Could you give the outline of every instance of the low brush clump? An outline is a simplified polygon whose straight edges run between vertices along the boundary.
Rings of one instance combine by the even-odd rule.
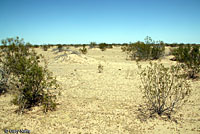
[[[197,77],[197,75],[200,71],[200,47],[196,45],[181,45],[177,48],[172,50],[172,53],[175,57],[175,61],[176,60],[179,62],[184,64],[185,66],[185,71],[189,72],[188,73],[188,77],[190,78],[194,78],[193,79]]]
[[[39,48],[39,45],[33,45],[34,48]]]
[[[91,42],[89,46],[91,47],[89,48],[96,48],[97,47],[97,43],[95,42]]]
[[[105,50],[110,48],[110,49],[114,47],[110,44],[102,43],[99,44],[99,49],[101,49],[101,51],[105,51]]]
[[[0,52],[1,57],[0,59],[3,71],[7,74],[8,74],[9,82],[8,89],[14,93],[15,97],[12,101],[13,104],[17,105],[19,109],[18,110],[19,113],[23,113],[25,109],[30,109],[30,108],[38,105],[42,105],[44,108],[44,112],[47,112],[49,110],[55,110],[56,106],[56,95],[58,92],[59,86],[57,83],[56,79],[52,77],[52,73],[49,72],[47,68],[47,64],[45,61],[45,66],[43,67],[38,64],[43,60],[43,59],[42,55],[37,55],[35,51],[27,46],[21,38],[21,40],[17,37],[16,39],[10,38],[6,40],[2,40],[2,44],[7,47],[2,49],[1,54]]]
[[[87,49],[84,44],[82,50],[80,47],[79,51],[83,54],[87,54]]]
[[[165,46],[163,42],[161,41],[156,41],[158,42],[153,41],[150,37],[147,36],[145,39],[145,43],[143,42],[137,41],[139,42],[129,44],[124,46],[121,48],[123,52],[126,52],[127,54],[131,59],[132,60],[138,60],[136,61],[145,60],[154,60],[158,59],[163,56],[164,56]]]
[[[3,70],[3,69],[0,68],[0,95],[1,95],[7,92],[7,84],[8,78],[6,74]]]
[[[99,49],[101,49],[101,51],[105,51],[106,50],[108,45],[105,43],[100,43],[99,45]]]
[[[181,65],[172,66],[169,68],[163,66],[165,65],[156,63],[152,64],[150,61],[150,65],[143,69],[139,64],[138,67],[141,71],[139,73],[142,85],[141,88],[144,96],[146,107],[141,109],[140,109],[142,113],[148,114],[149,117],[152,117],[155,113],[159,115],[159,116],[163,115],[167,115],[170,119],[172,112],[177,111],[178,111],[181,106],[186,102],[189,96],[191,91],[189,82],[183,77],[184,70],[183,72]]]
[[[57,47],[59,52],[62,52],[63,51],[63,47],[60,43]]]
[[[47,51],[50,47],[51,46],[45,45],[41,45],[41,48],[45,51]]]
[[[98,67],[98,72],[101,73],[103,72],[103,65],[99,64]]]
[[[109,49],[113,48],[112,44],[100,43],[99,45],[99,49],[101,49],[101,51],[106,51],[104,50],[111,48]]]

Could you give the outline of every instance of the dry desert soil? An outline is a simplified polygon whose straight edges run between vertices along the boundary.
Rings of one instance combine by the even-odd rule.
[[[171,120],[163,117],[151,118],[146,120],[139,116],[140,114],[138,110],[140,104],[144,102],[140,88],[140,79],[139,79],[137,66],[135,61],[126,60],[126,53],[121,52],[121,46],[103,51],[97,48],[88,49],[88,53],[84,55],[78,53],[79,48],[72,47],[63,49],[66,50],[59,53],[56,46],[45,51],[40,48],[35,48],[36,52],[44,55],[48,62],[48,67],[49,69],[57,79],[62,88],[61,94],[58,98],[58,106],[56,111],[51,111],[46,114],[42,113],[42,107],[34,107],[31,111],[27,111],[25,114],[19,115],[14,111],[18,108],[10,103],[13,97],[12,95],[8,94],[0,96],[0,133],[3,134],[5,129],[10,129],[14,130],[25,129],[30,130],[30,134],[164,134],[200,134],[200,80],[192,80],[192,93],[187,103],[173,115]],[[166,66],[170,66],[177,63],[174,61],[170,61],[171,56],[167,55],[159,61],[152,61],[155,62],[161,62]],[[103,73],[98,73],[98,67],[100,63],[103,67]],[[148,65],[148,61],[143,61],[139,63],[143,66]],[[169,48],[166,48],[166,53],[169,53]]]

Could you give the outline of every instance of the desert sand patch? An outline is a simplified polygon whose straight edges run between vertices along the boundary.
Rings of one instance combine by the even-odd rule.
[[[192,87],[193,91],[188,103],[187,103],[178,111],[173,116],[174,121],[159,117],[157,118],[149,119],[146,121],[142,121],[138,116],[138,106],[143,103],[142,95],[139,88],[140,80],[137,73],[138,69],[135,61],[126,60],[126,54],[121,51],[120,47],[115,47],[102,52],[100,49],[88,49],[88,53],[85,55],[80,54],[77,48],[70,47],[67,51],[58,52],[55,47],[45,51],[39,48],[34,49],[39,53],[44,55],[48,62],[48,68],[57,78],[62,87],[61,95],[58,99],[59,104],[56,111],[49,112],[45,115],[40,107],[36,107],[24,114],[19,116],[14,112],[17,107],[10,104],[12,97],[11,95],[7,94],[0,97],[0,111],[1,115],[0,122],[1,133],[5,129],[27,129],[31,131],[31,134],[56,134],[93,134],[97,133],[106,134],[135,134],[164,133],[168,134],[175,133],[196,134],[200,133],[200,82],[198,81],[192,81]],[[173,61],[169,61],[170,57],[166,55],[161,61],[153,61],[156,62],[160,62],[167,66],[177,64]],[[98,73],[98,67],[100,63],[103,67],[103,73]],[[148,65],[148,61],[143,61],[139,63],[143,66]]]

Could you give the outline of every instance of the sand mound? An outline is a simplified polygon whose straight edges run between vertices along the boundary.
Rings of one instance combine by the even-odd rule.
[[[97,63],[97,60],[93,58],[89,57],[85,55],[80,54],[79,52],[72,51],[69,53],[65,52],[62,54],[55,57],[55,62],[58,63],[73,63],[88,64],[93,64]]]

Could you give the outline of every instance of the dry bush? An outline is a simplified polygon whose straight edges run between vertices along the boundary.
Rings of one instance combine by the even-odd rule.
[[[46,51],[51,47],[48,45],[41,45],[41,48],[45,51]]]
[[[7,84],[8,78],[5,71],[1,68],[0,69],[0,95],[6,93],[7,91],[7,87],[8,89]]]
[[[87,49],[84,44],[82,50],[80,47],[79,51],[83,54],[87,54]]]
[[[99,45],[99,49],[101,49],[101,51],[105,51],[107,49],[108,45],[109,44],[104,43],[100,43]]]
[[[41,46],[37,45],[33,45],[34,48],[39,48]]]
[[[63,50],[63,46],[60,44],[58,44],[57,47],[59,52],[62,52]]]
[[[139,74],[142,85],[141,88],[144,96],[146,107],[146,109],[142,109],[144,113],[144,111],[148,111],[149,117],[156,113],[161,116],[162,115],[167,115],[170,119],[172,111],[173,112],[179,110],[178,108],[180,108],[187,100],[189,96],[191,91],[189,82],[183,77],[184,72],[183,71],[181,65],[172,66],[169,68],[163,66],[165,65],[156,63],[152,64],[150,61],[150,65],[145,68],[141,68],[141,65],[137,65],[140,70]]]
[[[103,72],[103,65],[99,64],[98,67],[98,72],[101,73]]]
[[[91,47],[88,48],[96,48],[97,47],[97,43],[96,42],[92,42],[88,45]]]

